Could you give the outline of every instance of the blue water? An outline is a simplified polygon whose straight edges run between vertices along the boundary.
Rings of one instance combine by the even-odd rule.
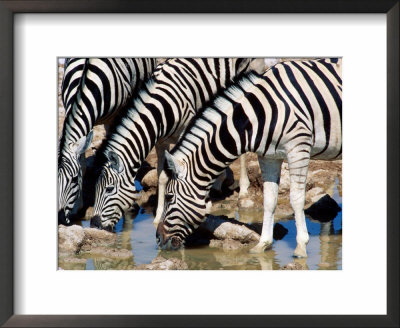
[[[287,229],[287,234],[280,240],[275,240],[271,249],[259,255],[250,255],[247,249],[236,251],[225,251],[207,246],[184,249],[184,258],[190,269],[210,269],[214,270],[223,269],[255,269],[276,270],[293,261],[298,262],[307,269],[314,270],[326,269],[335,270],[342,270],[342,210],[331,222],[319,222],[306,216],[306,222],[310,238],[307,248],[308,258],[296,260],[292,255],[296,245],[296,228],[294,220],[282,220],[278,222]],[[148,264],[159,255],[166,257],[179,257],[183,254],[176,252],[161,252],[157,249],[155,234],[156,228],[153,224],[153,216],[140,209],[138,213],[132,217],[127,216],[122,218],[114,227],[114,231],[117,235],[117,247],[127,249],[132,252],[132,258],[124,260],[118,259],[102,259],[88,257],[85,266],[85,270],[108,269],[128,269],[140,264]],[[332,197],[342,209],[341,199],[336,187]],[[253,222],[262,222],[262,212],[252,214]],[[235,219],[240,220],[241,215],[245,215],[245,211],[235,212]],[[82,220],[82,227],[89,227],[91,222]],[[136,188],[141,188],[139,183]]]
[[[139,213],[134,220],[133,228],[131,232],[131,244],[134,256],[134,261],[136,265],[150,263],[153,258],[157,257],[158,252],[158,248],[156,244],[156,228],[153,224],[153,216],[142,211]]]
[[[336,217],[331,222],[319,222],[306,217],[306,223],[310,238],[307,248],[308,257],[304,261],[307,265],[309,269],[342,269],[342,251],[341,244],[342,222],[342,211],[340,211]],[[297,243],[296,242],[296,228],[294,220],[279,221],[288,231],[282,240],[275,240],[272,249],[275,250],[277,263],[283,265],[293,261],[292,255]],[[343,207],[340,203],[339,207]]]
[[[288,230],[286,235],[280,240],[275,240],[271,249],[260,255],[250,255],[246,249],[236,252],[213,249],[207,246],[185,249],[185,261],[191,269],[210,269],[214,270],[221,269],[248,269],[252,270],[267,269],[277,269],[293,261],[299,262],[309,270],[328,269],[342,269],[342,211],[331,222],[320,222],[307,217],[306,222],[310,237],[307,247],[308,257],[300,260],[294,259],[292,255],[296,245],[296,229],[294,219],[278,222]],[[107,259],[107,266],[103,265],[101,259],[88,257],[85,267],[86,270],[122,268],[142,264],[148,264],[159,255],[166,257],[181,257],[179,252],[160,252],[157,248],[155,238],[156,228],[153,224],[153,216],[140,210],[135,218],[122,218],[115,227],[119,247],[131,250],[133,258],[124,260],[127,264],[121,264],[122,260]],[[82,225],[86,228],[90,225],[88,221],[83,221]],[[236,216],[240,220],[240,211]],[[262,220],[262,216],[258,216],[258,221]]]

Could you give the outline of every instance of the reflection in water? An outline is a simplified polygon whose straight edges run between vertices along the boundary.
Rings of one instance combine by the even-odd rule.
[[[278,222],[287,230],[282,239],[275,240],[272,249],[268,250],[262,254],[252,254],[248,252],[250,247],[237,250],[226,250],[205,246],[189,248],[179,251],[161,251],[157,249],[155,238],[155,227],[153,223],[153,216],[141,210],[138,212],[129,214],[119,222],[115,229],[117,236],[117,248],[126,249],[132,251],[132,258],[120,258],[102,257],[98,255],[82,254],[73,259],[65,260],[60,259],[60,267],[64,269],[93,270],[129,270],[140,264],[150,263],[155,257],[160,256],[167,258],[176,257],[185,261],[191,270],[277,270],[288,263],[295,262],[300,264],[303,268],[313,270],[333,270],[342,269],[342,211],[330,222],[321,222],[307,217],[306,221],[310,236],[310,240],[307,247],[308,259],[295,259],[291,256],[296,245],[296,229],[294,220],[284,220]],[[249,223],[258,223],[262,222],[263,211],[248,210],[235,213],[235,219]],[[84,227],[88,226],[90,222],[82,221]],[[341,201],[340,196],[334,195],[337,201]]]
[[[333,221],[325,222],[320,222],[306,217],[306,221],[310,237],[307,247],[308,257],[305,259],[301,259],[309,269],[342,269],[342,259],[341,255],[342,247],[342,231],[341,226],[342,216],[342,212],[339,212],[337,216]],[[292,252],[296,245],[296,235],[295,220],[289,220],[285,222],[280,222],[288,231],[287,235],[282,240],[274,241],[273,248],[278,255],[277,260],[280,266],[282,266],[293,261]],[[294,259],[300,263],[299,259]]]

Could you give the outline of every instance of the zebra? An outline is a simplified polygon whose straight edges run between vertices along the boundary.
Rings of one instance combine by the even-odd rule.
[[[82,205],[81,191],[82,187],[82,156],[91,143],[93,133],[92,128],[99,124],[109,124],[117,113],[138,89],[144,79],[148,78],[155,68],[157,59],[146,58],[72,58],[66,60],[61,90],[62,100],[66,113],[58,149],[58,222],[65,224],[70,223],[70,216],[75,213]]]
[[[259,243],[250,250],[253,254],[262,252],[273,244],[273,235],[274,212],[277,203],[278,191],[282,160],[288,160],[290,179],[290,202],[294,211],[297,231],[297,246],[294,252],[295,257],[307,257],[306,247],[309,238],[304,215],[305,190],[309,159],[332,160],[341,159],[342,149],[342,91],[341,70],[342,62],[340,58],[326,58],[316,60],[290,61],[277,64],[265,72],[262,76],[252,73],[245,76],[237,83],[229,88],[208,107],[198,113],[171,152],[165,152],[164,170],[169,178],[165,191],[165,203],[163,217],[157,228],[156,237],[157,243],[161,249],[177,249],[184,246],[185,238],[193,232],[205,219],[210,210],[207,194],[213,182],[226,167],[241,154],[249,151],[257,153],[262,173],[264,194],[264,208],[262,234]]]
[[[96,184],[94,214],[91,220],[91,226],[111,230],[116,223],[127,210],[140,196],[134,184],[135,175],[143,161],[155,145],[158,159],[158,173],[160,173],[164,159],[164,151],[171,143],[175,143],[182,132],[196,112],[209,101],[215,94],[228,86],[242,73],[255,69],[260,72],[264,71],[265,64],[263,59],[237,58],[171,58],[159,66],[151,78],[143,87],[134,101],[132,106],[123,117],[108,140],[103,151],[104,163]],[[158,197],[158,207],[154,221],[156,225],[162,215],[164,190],[167,179],[166,175],[159,175]]]

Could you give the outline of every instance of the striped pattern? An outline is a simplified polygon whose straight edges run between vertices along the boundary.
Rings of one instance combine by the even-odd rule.
[[[214,101],[213,105],[200,112],[191,123],[171,154],[166,154],[165,170],[170,178],[166,188],[163,221],[158,225],[157,234],[159,246],[165,248],[180,248],[186,239],[203,221],[207,212],[207,204],[206,195],[213,182],[230,163],[243,153],[251,151],[258,154],[264,180],[264,225],[271,223],[275,208],[282,160],[288,160],[291,183],[291,203],[296,215],[296,226],[303,228],[305,185],[310,158],[325,160],[341,159],[342,150],[342,133],[341,128],[342,114],[341,59],[323,59],[304,61],[290,61],[275,65],[262,76],[250,74],[243,78]],[[269,238],[261,237],[262,242],[272,242],[272,223],[270,231],[263,231],[263,235],[270,234]],[[308,241],[305,231],[301,238]]]
[[[104,151],[105,163],[96,186],[94,213],[92,220],[92,225],[100,228],[113,227],[123,214],[135,201],[137,194],[134,182],[137,171],[148,154],[155,145],[174,143],[182,133],[184,129],[195,114],[202,107],[218,92],[230,85],[240,74],[248,71],[259,64],[260,59],[194,58],[189,59],[180,58],[168,60],[157,68],[151,81],[147,82],[134,101],[134,106],[129,110],[108,140]]]
[[[59,208],[59,221],[65,224],[69,222],[68,216],[79,207],[80,197],[82,186],[82,170],[80,160],[81,156],[90,144],[92,135],[92,128],[96,125],[110,122],[119,109],[123,107],[140,86],[142,81],[148,77],[154,71],[156,62],[154,59],[117,58],[74,58],[66,60],[62,88],[62,98],[66,114],[59,145],[58,162]]]

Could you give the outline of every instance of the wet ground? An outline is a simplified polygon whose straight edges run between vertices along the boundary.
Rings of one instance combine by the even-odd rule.
[[[292,254],[296,246],[296,234],[295,223],[293,219],[279,221],[281,236],[277,236],[271,249],[256,255],[249,253],[249,248],[243,248],[236,250],[229,250],[218,248],[212,248],[208,245],[189,248],[179,251],[161,251],[157,249],[155,237],[156,228],[153,224],[153,216],[141,209],[134,216],[122,218],[114,229],[117,236],[117,241],[113,247],[128,250],[132,253],[131,257],[115,258],[83,253],[65,261],[61,259],[59,265],[61,269],[98,270],[112,269],[117,270],[133,269],[138,265],[151,263],[158,255],[166,259],[171,258],[178,258],[184,261],[189,269],[196,270],[200,269],[217,270],[277,270],[295,264],[304,269],[315,270],[342,270],[342,214],[341,210],[334,219],[327,222],[323,222],[307,217],[307,225],[310,236],[310,240],[307,247],[308,259],[293,259]],[[256,225],[262,223],[262,210],[251,210],[247,209],[235,212],[235,219],[239,221]],[[341,199],[336,189],[332,198],[341,206]],[[83,220],[81,223],[83,227],[89,227],[89,221]]]

